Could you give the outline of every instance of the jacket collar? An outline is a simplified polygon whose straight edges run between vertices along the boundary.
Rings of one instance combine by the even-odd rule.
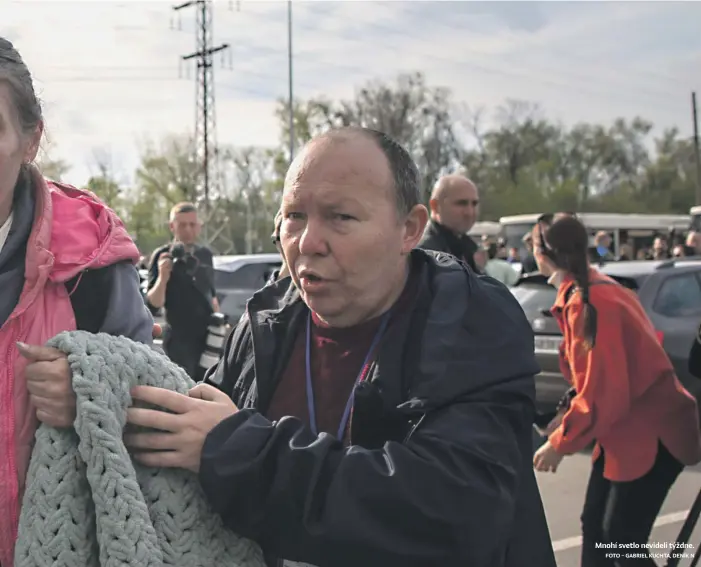
[[[421,413],[432,407],[438,407],[492,384],[536,374],[538,369],[533,352],[532,330],[520,306],[507,288],[490,280],[481,279],[449,255],[418,249],[411,252],[412,269],[417,270],[419,282],[416,300],[393,324],[382,346],[371,380],[379,380],[386,397],[394,403],[402,403],[403,411]],[[307,310],[290,278],[285,278],[257,292],[249,302],[247,312],[251,328],[260,411],[264,411],[275,389]],[[504,357],[502,352],[510,352],[510,357]]]

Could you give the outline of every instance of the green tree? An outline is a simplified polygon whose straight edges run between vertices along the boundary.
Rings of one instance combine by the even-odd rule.
[[[384,132],[393,137],[409,151],[419,167],[423,178],[422,183],[427,198],[437,176],[456,167],[459,163],[461,148],[453,129],[453,118],[451,114],[452,99],[449,89],[430,87],[422,73],[401,74],[392,85],[376,80],[359,89],[354,97],[348,100],[331,101],[323,98],[295,103],[294,120],[298,142],[304,143],[313,135],[331,127],[348,126],[360,126],[373,128]],[[287,122],[289,121],[286,102],[281,102],[277,112],[285,142],[289,140]]]

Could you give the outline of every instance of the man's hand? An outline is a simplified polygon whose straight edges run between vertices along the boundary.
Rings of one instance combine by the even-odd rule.
[[[215,426],[239,410],[226,394],[207,384],[198,384],[186,395],[164,389],[145,386],[137,386],[131,391],[132,398],[161,407],[174,413],[134,407],[127,410],[127,421],[133,425],[148,427],[162,431],[157,433],[139,433],[125,436],[125,444],[135,452],[134,458],[145,465],[155,467],[185,468],[194,472],[199,472],[201,453],[206,437]],[[157,452],[136,452],[140,450]]]
[[[533,461],[535,470],[543,472],[557,472],[557,469],[564,456],[556,452],[548,439],[536,452]]]
[[[159,258],[158,263],[158,270],[159,278],[164,282],[168,282],[172,273],[173,263],[171,256],[167,253],[163,253]]]
[[[66,355],[57,349],[42,346],[28,345],[18,342],[17,347],[20,354],[29,361],[25,373],[26,382],[31,402],[35,408],[37,417],[40,421],[54,427],[69,427],[73,425],[76,414],[76,398],[72,388],[71,374]]]

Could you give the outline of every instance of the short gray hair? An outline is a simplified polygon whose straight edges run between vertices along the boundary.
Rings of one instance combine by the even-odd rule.
[[[422,203],[422,197],[419,171],[412,157],[404,147],[386,133],[369,128],[356,126],[349,126],[331,129],[320,136],[329,137],[343,136],[351,134],[359,134],[372,140],[379,148],[387,159],[392,176],[396,199],[397,214],[401,217],[405,217],[417,205]]]
[[[10,88],[10,95],[19,124],[22,133],[26,135],[34,133],[39,124],[43,119],[42,109],[35,92],[31,75],[26,65],[20,55],[11,42],[4,38],[0,37],[0,82],[6,82]]]

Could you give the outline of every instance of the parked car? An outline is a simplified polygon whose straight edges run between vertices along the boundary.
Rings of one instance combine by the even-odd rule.
[[[696,338],[701,318],[701,258],[683,258],[667,261],[637,261],[611,262],[594,267],[638,294],[641,303],[650,318],[682,384],[699,399],[701,395],[701,380],[692,376],[688,369],[688,360],[691,347]],[[542,370],[536,378],[536,396],[538,412],[544,414],[550,413],[569,386],[560,372],[558,350],[562,337],[559,326],[549,311],[555,300],[557,291],[541,274],[529,274],[522,277],[511,290],[520,303],[532,326],[535,336],[535,353]]]
[[[280,269],[282,262],[280,255],[276,253],[270,254],[257,254],[214,257],[214,271],[215,287],[221,311],[227,315],[230,324],[234,325],[245,311],[246,303],[255,292],[263,287],[274,270]]]
[[[145,297],[147,292],[148,283],[149,275],[149,269],[138,269],[138,273],[140,281],[140,288],[143,296]]]

